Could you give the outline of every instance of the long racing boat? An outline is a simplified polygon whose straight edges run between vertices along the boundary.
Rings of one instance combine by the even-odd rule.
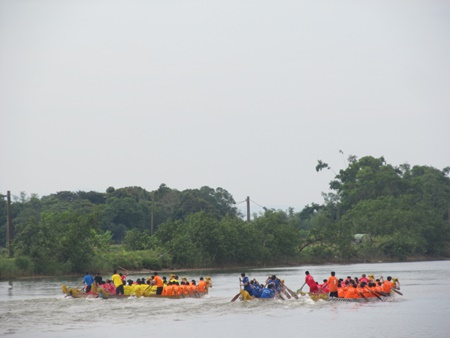
[[[70,288],[65,285],[62,285],[62,291],[67,297],[76,298],[90,298],[113,299],[121,299],[133,297],[139,298],[143,297],[148,298],[167,298],[171,299],[194,298],[199,298],[203,297],[206,293],[196,291],[191,293],[175,295],[157,295],[157,294],[137,289],[134,295],[127,295],[119,294],[119,295],[107,292],[107,291],[99,287],[91,292],[87,293],[82,290],[78,288]]]
[[[299,292],[300,295],[305,296],[309,296],[312,300],[317,301],[321,300],[331,302],[355,302],[359,303],[372,302],[386,301],[392,299],[395,294],[395,290],[391,290],[391,294],[380,294],[373,297],[350,298],[343,298],[331,297],[326,293]]]

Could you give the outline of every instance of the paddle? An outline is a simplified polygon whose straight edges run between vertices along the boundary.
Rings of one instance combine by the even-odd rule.
[[[388,293],[382,292],[384,291],[379,291],[378,294],[382,296],[390,296],[390,294]]]
[[[302,295],[303,296],[307,294],[303,292],[302,291],[303,287],[306,285],[306,281],[297,292],[298,293]]]
[[[231,302],[232,302],[236,301],[239,296],[240,296],[241,292],[241,278],[239,278],[239,282],[240,292],[232,298]]]
[[[290,289],[283,283],[281,283],[292,296],[293,297],[296,299],[299,299],[298,295]]]
[[[291,299],[291,295],[285,290],[284,291],[283,289],[284,293],[288,299]]]
[[[382,301],[384,301],[381,297],[371,290],[368,291],[371,292],[374,296],[375,294],[375,298],[376,297]]]
[[[362,292],[358,292],[361,296],[361,297],[365,299],[366,302],[368,302],[368,301],[367,297],[364,296]]]
[[[403,294],[399,291],[393,288],[392,290],[396,293],[403,296]]]

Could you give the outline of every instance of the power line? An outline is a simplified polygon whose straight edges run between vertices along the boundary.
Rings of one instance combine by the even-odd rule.
[[[264,209],[265,209],[267,208],[263,206],[252,200],[250,200],[251,202],[259,206]]]

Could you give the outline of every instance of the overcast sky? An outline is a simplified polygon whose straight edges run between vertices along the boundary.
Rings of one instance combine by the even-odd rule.
[[[310,202],[323,203],[322,192],[328,192],[328,184],[335,177],[332,171],[316,173],[315,166],[320,158],[337,172],[345,167],[348,155],[384,157],[389,164],[429,165],[441,169],[450,165],[450,1],[424,0],[338,0],[217,1],[183,0],[103,0],[0,0],[0,89],[1,137],[0,194],[10,190],[13,195],[37,193],[40,197],[59,191],[104,191],[109,187],[140,186],[150,191],[164,183],[171,188],[181,190],[204,186],[225,188],[239,202],[250,196],[252,201],[269,208],[294,207],[297,212]]]

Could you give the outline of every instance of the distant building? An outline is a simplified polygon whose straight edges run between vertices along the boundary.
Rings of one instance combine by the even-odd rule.
[[[355,244],[359,244],[364,241],[368,240],[369,236],[368,234],[355,234],[354,237],[354,242]]]

